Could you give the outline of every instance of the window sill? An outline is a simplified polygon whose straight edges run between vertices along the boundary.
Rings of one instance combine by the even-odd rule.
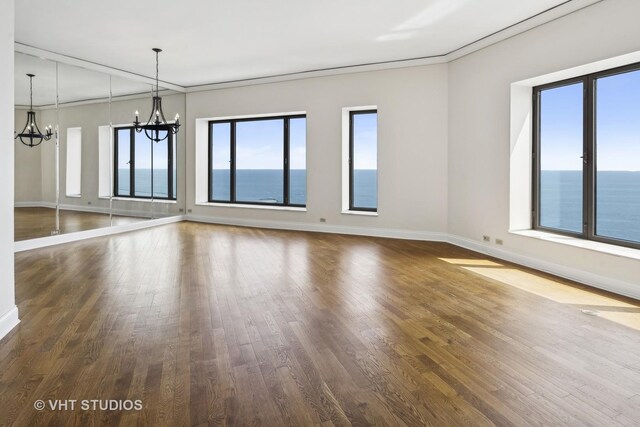
[[[340,214],[349,215],[353,215],[366,216],[377,217],[379,212],[363,211],[347,210],[343,210]]]
[[[588,240],[567,236],[531,229],[524,230],[509,230],[511,234],[538,239],[594,251],[616,256],[640,260],[640,250],[632,248],[624,247],[611,244]]]
[[[112,200],[123,201],[140,202],[147,203],[151,203],[152,201],[151,199],[141,198],[118,197],[113,197]],[[155,203],[176,204],[178,202],[175,200],[171,200],[155,199],[154,198],[153,203]],[[108,200],[111,198],[104,196],[100,196],[99,199],[102,200]]]
[[[80,194],[66,194],[65,197],[68,198],[80,198],[83,196]]]
[[[199,202],[195,204],[198,206],[221,207],[237,208],[252,209],[273,210],[286,211],[303,212],[307,212],[307,207],[278,206],[266,205],[242,204],[227,203],[209,202]]]

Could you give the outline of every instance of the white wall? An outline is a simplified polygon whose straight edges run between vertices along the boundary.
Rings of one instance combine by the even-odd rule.
[[[0,144],[0,339],[18,323],[18,312],[15,303],[14,280],[13,224],[14,182],[14,143],[13,138],[14,114],[14,1],[3,1],[2,6],[2,14],[0,14],[0,139],[4,143]]]
[[[640,11],[640,3],[636,0],[607,0],[449,63],[449,233],[479,243],[484,234],[503,239],[505,245],[499,249],[513,258],[569,276],[581,277],[585,282],[640,296],[640,274],[640,261],[508,233],[509,225],[510,87],[511,83],[537,76],[640,50],[640,27],[637,22]]]
[[[413,231],[419,233],[447,231],[447,65],[428,66],[342,75],[192,93],[187,94],[187,208],[192,210],[191,214],[200,218],[214,218],[224,222],[309,228],[306,226],[366,229],[377,235],[382,230]],[[195,119],[288,112],[307,111],[307,212],[301,212],[195,205],[195,157],[207,156],[206,150],[195,153]],[[342,214],[341,181],[342,107],[378,105],[378,217],[370,217]],[[326,223],[320,223],[319,218],[326,218]]]

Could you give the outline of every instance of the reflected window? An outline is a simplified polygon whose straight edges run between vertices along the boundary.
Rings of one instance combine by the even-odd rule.
[[[176,200],[176,147],[174,135],[169,134],[167,138],[155,143],[148,138],[144,132],[137,133],[133,127],[121,127],[114,130],[115,159],[114,172],[114,196],[119,197],[150,198]],[[161,133],[160,138],[166,135]]]
[[[365,111],[350,111],[349,179],[349,210],[377,211],[377,110],[367,110]]]

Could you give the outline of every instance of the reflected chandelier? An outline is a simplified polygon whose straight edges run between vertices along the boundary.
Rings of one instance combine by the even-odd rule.
[[[25,146],[34,147],[40,145],[43,140],[49,141],[53,134],[51,125],[45,127],[45,132],[43,135],[38,126],[36,120],[36,114],[33,108],[33,82],[32,84],[34,74],[27,74],[30,80],[30,108],[27,114],[27,121],[22,131],[16,135],[14,139],[19,139]]]
[[[157,142],[167,139],[170,134],[176,135],[180,127],[179,114],[176,114],[174,123],[168,123],[164,116],[161,103],[163,99],[159,96],[158,63],[158,54],[163,50],[158,48],[152,48],[156,55],[156,83],[155,94],[153,97],[151,113],[146,124],[142,124],[139,120],[139,114],[136,110],[135,117],[134,125],[135,131],[139,133],[143,131],[150,140]]]

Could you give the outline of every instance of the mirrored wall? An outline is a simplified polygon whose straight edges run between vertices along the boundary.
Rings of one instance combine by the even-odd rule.
[[[15,133],[24,135],[14,140],[15,148],[15,240],[19,241],[133,223],[182,214],[184,210],[184,129],[158,142],[151,141],[144,132],[136,132],[133,123],[136,111],[144,123],[151,114],[153,85],[147,83],[107,74],[63,63],[50,61],[21,53],[15,53]],[[175,114],[185,117],[185,94],[160,89],[165,114],[173,120]],[[27,138],[30,125],[36,126],[43,137]]]

